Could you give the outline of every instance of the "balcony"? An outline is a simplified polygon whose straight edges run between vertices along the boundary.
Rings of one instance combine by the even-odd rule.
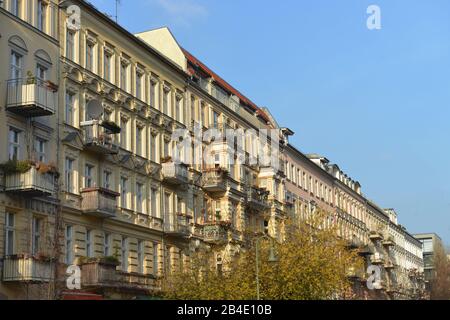
[[[361,256],[368,256],[373,254],[374,252],[374,250],[372,246],[367,245],[363,245],[358,251],[358,254]]]
[[[375,265],[380,265],[384,263],[384,256],[381,254],[377,252],[375,254],[374,252],[374,256],[373,254],[371,258],[371,263]]]
[[[111,218],[116,216],[117,202],[116,200],[119,195],[120,194],[107,189],[101,188],[86,188],[81,191],[82,200],[81,203],[81,209],[85,214],[97,217],[104,218]]]
[[[213,168],[215,169],[205,170],[203,174],[203,188],[205,191],[214,193],[219,192],[225,192],[227,189],[227,172],[221,168]]]
[[[381,232],[377,231],[370,231],[369,238],[374,241],[382,240],[383,238],[383,234],[382,236]]]
[[[41,197],[53,195],[55,188],[55,174],[51,171],[42,171],[43,166],[37,167],[34,165],[29,165],[29,169],[25,172],[15,172],[13,171],[5,172],[5,192],[22,195],[28,197]],[[27,162],[19,162],[24,164]]]
[[[113,136],[120,132],[120,128],[112,122],[108,121],[95,120],[91,120],[80,123],[80,127],[82,128],[83,132],[83,140],[84,148],[89,151],[100,154],[104,155],[113,154],[117,154],[119,150],[119,146],[114,142]]]
[[[395,265],[390,261],[385,261],[384,266],[385,270],[393,270],[395,267]]]
[[[45,81],[32,77],[27,79],[19,79],[9,80],[7,83],[7,95],[6,110],[24,117],[36,117],[53,115],[55,112],[57,87],[49,81]]]
[[[164,181],[171,184],[178,185],[184,184],[188,183],[188,174],[187,165],[170,160],[162,164],[162,172]]]
[[[270,206],[268,202],[268,196],[269,192],[267,190],[253,187],[250,187],[247,192],[247,206],[253,209],[260,210],[264,210],[270,208]]]
[[[347,279],[348,278],[352,280],[361,280],[365,279],[365,274],[364,269],[360,268],[353,267],[349,267],[346,272]]]
[[[351,250],[361,248],[363,245],[361,241],[355,236],[351,238],[353,239],[347,241],[346,246],[347,248]]]
[[[166,218],[164,222],[164,233],[168,235],[180,237],[188,237],[190,234],[188,219],[184,216],[181,216],[177,214],[168,214],[170,215],[166,215]]]
[[[387,247],[390,247],[395,246],[395,242],[393,237],[391,236],[389,236],[385,238],[382,242],[383,245]]]
[[[100,261],[86,263],[81,266],[81,283],[83,288],[107,288],[119,290],[127,290],[143,292],[153,292],[159,290],[158,281],[153,275],[147,275],[135,273],[128,273],[116,270],[117,263],[113,263]]]
[[[54,277],[54,272],[53,263],[50,261],[48,261],[29,256],[21,255],[14,256],[9,256],[4,259],[3,272],[3,282],[50,282]]]
[[[224,243],[228,241],[228,226],[219,222],[215,223],[209,224],[207,224],[203,226],[203,239],[205,242],[212,243]]]

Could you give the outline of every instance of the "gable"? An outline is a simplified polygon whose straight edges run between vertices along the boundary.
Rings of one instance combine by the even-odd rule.
[[[187,71],[187,64],[185,56],[182,50],[173,35],[167,27],[157,29],[148,31],[136,34],[134,35],[145,42],[165,56],[180,67],[182,70]]]

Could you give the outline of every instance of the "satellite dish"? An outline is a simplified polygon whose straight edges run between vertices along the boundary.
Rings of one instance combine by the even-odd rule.
[[[103,112],[103,107],[100,101],[96,100],[90,100],[87,105],[86,108],[87,114],[93,119],[99,119]]]

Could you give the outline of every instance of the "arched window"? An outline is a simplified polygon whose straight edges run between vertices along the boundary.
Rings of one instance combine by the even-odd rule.
[[[11,48],[10,55],[10,76],[9,74],[10,79],[18,79],[22,78],[24,73],[23,68],[24,62],[23,64],[24,57],[28,52],[27,47],[23,39],[15,35],[10,37],[8,41],[9,47]]]
[[[34,54],[36,62],[36,70],[35,74],[37,78],[44,80],[48,80],[48,72],[52,65],[52,62],[50,57],[47,52],[41,49],[39,49]]]

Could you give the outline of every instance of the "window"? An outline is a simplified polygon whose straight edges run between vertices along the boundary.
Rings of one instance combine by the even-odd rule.
[[[422,239],[423,247],[423,251],[424,253],[428,253],[433,252],[433,240],[431,239],[424,239],[423,241]]]
[[[40,249],[41,231],[41,219],[35,218],[33,218],[32,225],[32,254],[34,255],[38,254]]]
[[[90,42],[87,42],[86,45],[86,57],[85,66],[87,70],[93,71],[94,53],[94,44]]]
[[[43,139],[35,137],[35,144],[36,160],[39,162],[46,162],[46,156],[45,151],[46,153],[46,145],[47,141]]]
[[[85,166],[85,188],[90,188],[94,186],[94,182],[93,177],[94,166],[87,164]]]
[[[19,149],[20,151],[20,131],[14,128],[10,128],[9,131],[9,159],[12,160],[18,160],[20,156]]]
[[[141,127],[137,127],[136,130],[136,154],[142,156],[142,140],[143,128]]]
[[[206,107],[202,102],[201,109],[201,120],[203,127],[206,123]]]
[[[66,58],[73,60],[75,59],[75,33],[72,31],[68,29],[67,28],[66,37]]]
[[[36,77],[39,79],[43,80],[47,80],[47,74],[48,68],[40,64],[37,64],[36,69]]]
[[[6,239],[5,248],[5,252],[6,256],[13,255],[15,251],[15,217],[14,213],[6,212]]]
[[[170,91],[165,89],[164,88],[163,97],[163,112],[164,114],[168,114],[169,108],[169,97]]]
[[[103,187],[106,189],[111,190],[111,185],[112,175],[111,171],[107,170],[104,170],[103,173]]]
[[[156,82],[152,80],[150,82],[150,106],[153,106],[151,107],[156,108]]]
[[[144,241],[140,240],[138,242],[138,273],[144,274]]]
[[[67,226],[66,227],[66,255],[65,260],[66,258],[66,264],[71,264],[73,260],[72,250],[73,240],[73,227],[69,225]]]
[[[87,230],[86,233],[86,240],[85,238],[86,246],[86,255],[87,257],[91,257],[93,256],[92,247],[92,230]]]
[[[175,118],[177,121],[182,122],[182,100],[181,98],[177,98],[176,100],[175,111]]]
[[[65,110],[65,122],[70,125],[74,125],[74,98],[75,94],[71,92],[67,91],[66,93]]]
[[[122,271],[127,272],[128,270],[128,239],[125,237],[122,238],[121,249],[122,267]]]
[[[198,206],[197,208],[198,204],[198,197],[199,196],[195,195],[193,197],[193,219],[195,223],[198,223]]]
[[[111,81],[111,64],[112,56],[109,52],[105,51],[104,54],[104,76],[105,80],[110,81]]]
[[[120,187],[121,207],[123,208],[127,208],[127,195],[128,191],[127,190],[128,179],[125,177],[121,177],[120,180]]]
[[[157,200],[158,202],[157,195],[157,189],[155,188],[151,188],[151,214],[153,217],[157,217],[158,216],[157,209]]]
[[[196,120],[195,113],[195,98],[192,94],[191,99],[191,119],[195,121]]]
[[[141,100],[143,100],[142,89],[143,76],[141,72],[137,71],[136,74],[136,89],[135,87],[136,93],[136,97]]]
[[[111,256],[111,235],[109,233],[105,233],[104,236],[104,256],[107,257]]]
[[[22,78],[22,60],[23,56],[20,54],[14,51],[11,52],[10,65],[10,79],[18,79]]]
[[[21,11],[21,7],[22,1],[20,0],[11,0],[11,13],[17,16],[20,16]]]
[[[150,135],[150,160],[154,162],[156,161],[156,137],[154,135]]]
[[[153,243],[153,275],[156,276],[157,276],[159,272],[158,267],[159,262],[158,255],[158,250],[159,246],[157,242]]]
[[[125,91],[128,91],[128,74],[129,66],[127,63],[123,62],[121,63],[120,72],[120,88]]]
[[[74,190],[73,170],[74,164],[74,160],[70,158],[66,157],[65,164],[65,176],[66,192],[72,193]]]
[[[143,191],[144,187],[142,183],[136,183],[136,211],[139,213],[143,213]]]
[[[164,262],[165,266],[166,269],[168,274],[172,273],[171,272],[172,267],[171,264],[172,261],[171,256],[171,247],[169,246],[165,246],[165,250],[166,254],[165,257],[166,258]]]
[[[213,126],[214,128],[218,128],[218,124],[219,114],[217,112],[213,112]]]
[[[121,145],[125,150],[127,147],[127,130],[128,120],[123,118],[121,120],[121,124],[120,141]]]
[[[46,18],[47,6],[43,0],[38,0],[37,7],[37,28],[41,31],[45,31],[46,25]]]

